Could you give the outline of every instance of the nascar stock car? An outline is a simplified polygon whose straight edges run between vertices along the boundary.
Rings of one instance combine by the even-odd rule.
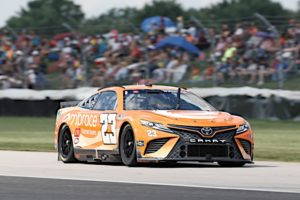
[[[92,162],[122,162],[128,166],[133,166],[141,162],[168,162],[173,163],[181,161],[217,162],[222,166],[242,166],[246,163],[252,163],[253,157],[254,139],[249,123],[241,117],[218,111],[205,101],[187,89],[167,86],[138,85],[134,86],[119,86],[100,89],[93,95],[73,106],[65,107],[58,110],[55,128],[55,146],[58,152],[58,159],[66,163],[79,161]]]

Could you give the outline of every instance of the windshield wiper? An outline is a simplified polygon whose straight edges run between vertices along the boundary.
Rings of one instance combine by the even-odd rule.
[[[176,110],[179,110],[180,108],[180,99],[181,93],[181,89],[179,86],[177,93],[177,99]]]

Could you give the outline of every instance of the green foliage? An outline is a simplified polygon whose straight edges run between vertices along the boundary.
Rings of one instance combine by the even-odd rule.
[[[260,21],[254,18],[254,14],[257,13],[264,15],[262,16],[271,17],[286,16],[288,15],[292,17],[295,13],[289,10],[283,8],[280,3],[269,0],[223,0],[222,2],[215,4],[210,7],[199,9],[192,9],[188,10],[188,14],[189,13],[197,18],[202,20],[206,26],[211,27],[218,27],[222,24],[234,24],[243,21],[259,22]]]
[[[289,19],[285,16],[292,17],[300,16],[299,12],[294,12],[283,8],[280,3],[269,0],[225,0],[205,8],[198,8],[184,9],[182,5],[175,0],[153,0],[139,9],[130,7],[124,8],[114,8],[96,17],[88,19],[84,19],[84,15],[81,10],[80,6],[75,4],[70,0],[34,0],[28,3],[28,8],[22,8],[18,15],[11,18],[6,22],[8,26],[19,29],[29,27],[39,29],[43,27],[56,28],[53,32],[62,32],[61,30],[57,30],[57,26],[62,28],[62,23],[68,23],[82,32],[89,34],[102,33],[107,32],[113,29],[117,29],[122,32],[136,32],[139,28],[141,23],[145,18],[153,16],[167,16],[175,21],[178,16],[182,16],[187,23],[192,15],[201,20],[206,27],[220,27],[221,24],[225,23],[233,26],[237,23],[243,21],[255,21],[254,14],[256,12],[268,17],[276,17],[274,24],[278,22],[277,16],[284,16],[284,20]]]
[[[102,33],[107,32],[113,29],[117,29],[122,32],[124,31],[129,32],[133,32],[138,30],[135,30],[138,22],[137,19],[137,14],[139,11],[135,8],[131,8],[127,7],[129,8],[118,9],[114,9],[116,8],[111,9],[107,12],[99,16],[99,17],[88,19],[84,22],[81,28],[82,32],[89,34],[97,33],[101,32]]]
[[[109,31],[113,29],[117,29],[122,32],[124,31],[129,32],[134,32],[138,31],[141,23],[144,19],[153,16],[166,16],[174,20],[179,16],[186,16],[185,12],[181,5],[174,0],[154,0],[150,3],[145,4],[143,8],[139,9],[129,7],[121,9],[116,9],[114,8],[96,18],[86,20],[81,30],[86,33],[105,32]]]
[[[22,8],[20,12],[15,16],[11,17],[7,22],[7,25],[12,28],[19,29],[30,27],[32,29],[44,27],[62,27],[62,24],[65,23],[72,24],[72,25],[80,23],[84,18],[84,14],[81,10],[80,5],[73,4],[73,1],[67,0],[35,0],[29,2],[27,8]]]
[[[145,4],[145,6],[139,11],[137,16],[140,21],[146,18],[153,16],[166,16],[174,20],[179,16],[187,16],[187,14],[184,9],[183,9],[181,4],[178,3],[174,0],[154,0],[149,4]]]
[[[256,12],[268,17],[277,16],[296,16],[296,14],[289,10],[283,8],[280,3],[267,0],[262,1],[260,0],[224,0],[221,2],[206,8],[193,8],[186,10],[175,0],[154,0],[150,3],[146,3],[141,9],[130,8],[118,9],[112,9],[106,13],[99,16],[99,17],[85,21],[83,31],[90,30],[99,32],[106,31],[116,28],[120,31],[133,31],[133,25],[139,27],[141,23],[145,18],[153,16],[167,16],[175,21],[178,16],[183,16],[186,23],[193,16],[202,21],[206,27],[220,27],[221,24],[226,23],[232,26],[239,22],[243,21],[260,22],[253,17]],[[90,27],[94,30],[91,30]]]
[[[206,15],[211,17],[212,18],[224,19],[229,18],[242,18],[246,17],[253,16],[254,13],[259,13],[263,15],[270,16],[286,15],[289,14],[289,11],[284,9],[280,3],[271,1],[272,0],[250,0],[252,1],[246,0],[236,0],[226,1],[226,0],[216,4],[209,8],[204,8],[199,10],[202,12]]]

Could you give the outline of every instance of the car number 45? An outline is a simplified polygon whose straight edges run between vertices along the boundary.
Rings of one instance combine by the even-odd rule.
[[[116,115],[118,114],[101,114],[100,117],[100,124],[102,125],[101,129],[102,141],[104,144],[115,144],[117,143],[116,128]]]

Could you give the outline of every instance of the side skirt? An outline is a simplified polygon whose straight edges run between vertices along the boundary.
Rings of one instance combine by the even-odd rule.
[[[75,158],[80,161],[85,162],[96,162],[100,163],[105,162],[109,163],[110,162],[122,162],[119,153],[116,151],[99,150],[93,149],[83,149],[75,148],[74,151]]]

